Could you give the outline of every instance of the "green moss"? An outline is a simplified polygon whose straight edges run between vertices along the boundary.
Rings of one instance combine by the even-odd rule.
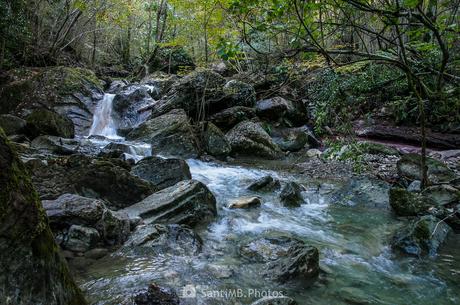
[[[391,188],[389,194],[389,198],[390,204],[393,209],[398,216],[414,216],[425,213],[429,207],[428,203],[423,196],[417,193],[408,192],[408,191],[402,188]]]
[[[32,136],[37,136],[41,134],[48,135],[61,136],[67,138],[73,138],[75,133],[74,128],[73,122],[68,118],[51,111],[44,109],[39,109],[32,112],[26,119],[28,125],[28,128],[32,134]]]
[[[2,185],[0,189],[0,225],[2,236],[8,243],[3,243],[0,248],[0,258],[11,263],[11,279],[21,285],[21,294],[17,295],[17,286],[13,283],[11,287],[6,284],[3,292],[6,296],[15,295],[15,301],[22,304],[28,303],[36,297],[42,298],[45,303],[49,300],[57,300],[65,304],[80,305],[86,304],[83,295],[71,277],[70,272],[65,261],[60,255],[47,221],[46,214],[24,165],[19,159],[2,129],[0,127],[0,181]],[[8,253],[23,253],[27,255],[22,262],[11,257]],[[48,281],[53,291],[42,291],[43,280]],[[35,291],[40,297],[35,296]],[[34,275],[24,274],[28,272]],[[24,283],[23,279],[28,279]]]

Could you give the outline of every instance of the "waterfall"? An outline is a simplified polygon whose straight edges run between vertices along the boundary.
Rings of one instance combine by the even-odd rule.
[[[99,103],[95,112],[94,113],[92,125],[90,130],[89,135],[99,135],[104,136],[108,138],[118,138],[114,121],[112,117],[112,105],[115,94],[111,94],[105,93],[103,99]]]

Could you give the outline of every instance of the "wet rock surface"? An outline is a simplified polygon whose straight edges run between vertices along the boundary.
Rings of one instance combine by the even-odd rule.
[[[65,194],[54,200],[44,200],[43,205],[50,222],[50,226],[63,248],[78,252],[85,252],[95,247],[100,241],[103,246],[110,246],[120,244],[124,242],[128,236],[130,231],[130,221],[126,215],[109,210],[104,201],[98,199],[88,198],[73,194]]]
[[[196,255],[200,253],[202,248],[202,241],[199,235],[197,234],[191,229],[185,226],[174,224],[170,225],[152,224],[139,225],[119,251],[120,254],[124,255],[128,253],[135,253],[139,255],[145,254],[170,255]]]
[[[280,199],[283,205],[289,207],[298,207],[302,204],[305,203],[301,193],[302,189],[300,185],[295,182],[288,182],[282,189],[280,195]]]
[[[189,167],[184,160],[172,158],[166,159],[154,156],[145,158],[132,167],[131,172],[132,174],[137,176],[154,184],[158,190],[160,190],[171,186],[183,180],[192,179]]]
[[[264,275],[279,282],[284,282],[295,279],[311,280],[317,277],[319,273],[319,254],[316,248],[305,244],[301,241],[294,238],[286,237],[268,237],[257,239],[241,247],[240,254],[251,261],[266,263],[266,269]]]
[[[151,183],[130,174],[127,163],[117,163],[113,160],[97,159],[81,155],[76,155],[68,157],[63,157],[52,159],[46,161],[36,160],[27,161],[27,166],[32,176],[32,180],[42,199],[57,199],[61,194],[70,193],[75,193],[83,196],[103,199],[107,201],[110,208],[118,209],[132,204],[146,197],[155,191],[155,187]]]
[[[396,233],[393,239],[392,247],[395,249],[400,251],[405,254],[419,257],[425,255],[434,256],[444,241],[451,230],[447,224],[433,216],[428,215],[419,218],[412,221]]]
[[[214,196],[204,184],[195,180],[190,180],[186,181],[182,181],[170,187],[155,193],[141,201],[121,211],[128,214],[131,218],[136,217],[141,217],[146,223],[181,224],[193,226],[207,223],[215,217],[217,213],[216,208],[216,201]]]
[[[176,109],[168,113],[152,119],[148,120],[133,130],[127,135],[127,139],[146,142],[151,144],[153,148],[153,153],[169,156],[180,156],[186,158],[193,158],[198,156],[197,140],[194,134],[192,127],[189,122],[189,119],[184,111]]]

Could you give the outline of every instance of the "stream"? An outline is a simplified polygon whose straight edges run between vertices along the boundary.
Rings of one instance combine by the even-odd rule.
[[[164,287],[172,287],[180,296],[185,286],[197,294],[191,298],[181,298],[181,304],[250,304],[263,296],[281,294],[296,300],[299,305],[320,304],[460,304],[460,236],[451,234],[449,242],[442,247],[437,257],[421,259],[397,255],[391,250],[390,243],[394,231],[404,223],[393,216],[389,207],[387,193],[389,186],[381,181],[358,177],[348,179],[327,181],[310,179],[282,170],[273,171],[263,166],[255,167],[207,162],[189,159],[188,163],[193,179],[204,182],[217,198],[218,216],[211,224],[195,229],[203,240],[203,249],[199,255],[173,255],[169,253],[134,255],[120,255],[115,253],[76,271],[77,280],[91,304],[119,304],[130,295],[154,282]],[[314,283],[302,283],[294,281],[282,284],[267,280],[261,274],[265,265],[248,261],[239,254],[239,247],[256,238],[279,235],[296,237],[319,249],[321,274]],[[246,189],[252,181],[269,174],[283,182],[296,181],[306,189],[302,194],[306,203],[297,208],[286,208],[280,203],[277,192],[267,193],[252,192]],[[116,135],[114,123],[110,118],[111,97],[105,96],[95,115],[90,135],[105,135],[110,140],[126,143],[122,138]],[[245,195],[262,197],[262,206],[254,209],[227,209],[228,201]],[[137,160],[150,154],[150,146],[144,143],[127,143],[133,146],[133,156]]]

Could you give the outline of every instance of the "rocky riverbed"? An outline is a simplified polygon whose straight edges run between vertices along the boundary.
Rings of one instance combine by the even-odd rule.
[[[458,151],[431,150],[428,165],[431,186],[420,191],[420,157],[395,144],[367,142],[344,145],[337,149],[323,146],[306,123],[308,114],[304,104],[279,97],[258,100],[254,84],[242,78],[227,79],[210,70],[196,71],[186,76],[152,75],[135,84],[118,80],[104,85],[90,71],[54,68],[13,74],[0,95],[2,102],[0,124],[9,138],[8,145],[18,152],[41,201],[60,252],[69,264],[77,282],[90,304],[404,304],[458,304],[460,282],[460,195]],[[43,98],[52,92],[54,99]]]

